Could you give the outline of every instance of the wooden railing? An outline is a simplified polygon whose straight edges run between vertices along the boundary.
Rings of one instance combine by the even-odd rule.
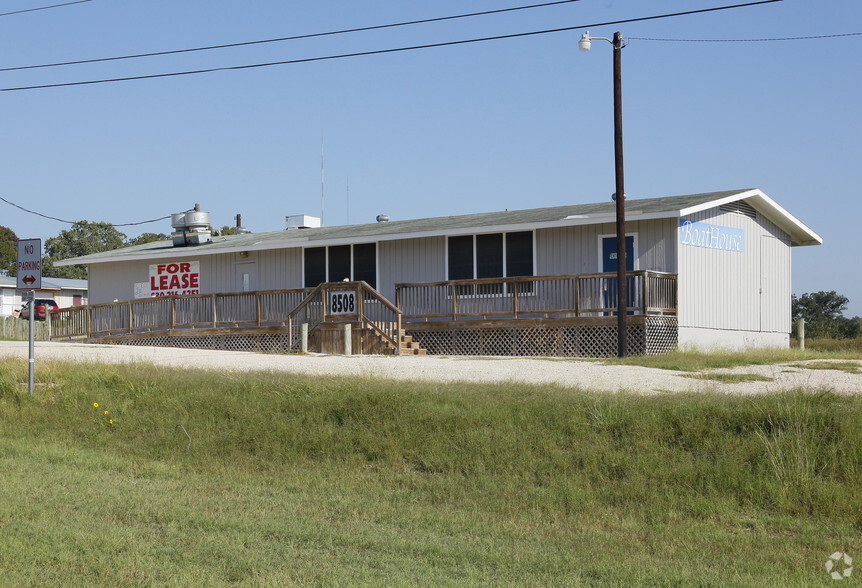
[[[599,273],[581,275],[482,279],[396,285],[396,305],[401,309],[403,321],[453,320],[475,318],[577,317],[615,315],[617,310],[617,273]],[[648,271],[627,272],[627,313],[632,314],[648,314],[675,315],[677,306],[676,274]]]
[[[151,298],[56,310],[52,312],[52,339],[86,338],[176,329],[287,326],[289,312],[297,307],[311,289],[285,290]]]
[[[311,332],[323,323],[358,322],[398,349],[403,320],[455,320],[469,318],[507,318],[605,316],[617,313],[616,273],[582,275],[487,279],[397,285],[395,305],[364,282],[321,283],[317,288],[187,296],[172,296],[52,310],[52,339],[95,338],[103,336],[183,329],[286,326],[298,343],[300,323],[307,323]],[[677,307],[677,275],[647,270],[627,273],[627,312],[631,314],[675,315]],[[334,307],[353,299],[353,308]]]
[[[337,282],[321,284],[311,291],[299,305],[289,313],[288,322],[291,334],[292,348],[298,345],[300,336],[299,325],[307,323],[310,334],[324,323],[339,323],[356,322],[371,330],[396,350],[400,345],[401,311],[394,305],[363,281],[354,282]]]

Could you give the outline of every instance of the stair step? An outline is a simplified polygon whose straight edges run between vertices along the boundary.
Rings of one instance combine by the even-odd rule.
[[[420,348],[415,348],[411,349],[402,349],[400,355],[410,355],[423,356],[427,354],[427,350]]]

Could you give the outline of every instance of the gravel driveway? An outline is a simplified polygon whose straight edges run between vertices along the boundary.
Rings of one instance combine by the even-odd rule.
[[[859,394],[862,390],[862,361],[857,361],[859,373],[827,369],[804,369],[797,366],[805,362],[713,370],[694,377],[689,373],[632,366],[606,365],[599,361],[552,359],[514,358],[407,356],[402,357],[380,356],[280,355],[225,351],[47,342],[37,342],[35,349],[35,368],[38,373],[40,361],[63,361],[117,363],[143,362],[163,366],[235,371],[268,371],[314,375],[365,376],[406,380],[481,382],[519,382],[539,384],[550,384],[596,390],[648,393],[697,391],[714,391],[722,393],[752,394],[801,387],[811,391],[826,389],[845,394]],[[709,380],[704,374],[756,374],[771,379],[728,384]],[[0,342],[0,357],[16,357],[26,361],[28,354],[28,342]]]

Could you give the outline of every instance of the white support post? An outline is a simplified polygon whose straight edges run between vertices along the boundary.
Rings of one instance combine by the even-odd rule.
[[[344,323],[344,356],[352,356],[352,325],[349,323]]]

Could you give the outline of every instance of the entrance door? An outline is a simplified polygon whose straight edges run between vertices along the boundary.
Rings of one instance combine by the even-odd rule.
[[[235,287],[237,291],[247,292],[258,290],[257,262],[251,262],[243,262],[235,264],[234,268],[235,280]]]
[[[615,273],[618,269],[617,236],[602,236],[601,241],[601,272],[606,273]],[[606,279],[604,291],[604,307],[609,308],[617,308],[617,277]],[[634,248],[635,240],[635,235],[626,235],[626,271],[634,271],[635,252]],[[626,283],[627,307],[636,306],[635,279],[628,276]]]

